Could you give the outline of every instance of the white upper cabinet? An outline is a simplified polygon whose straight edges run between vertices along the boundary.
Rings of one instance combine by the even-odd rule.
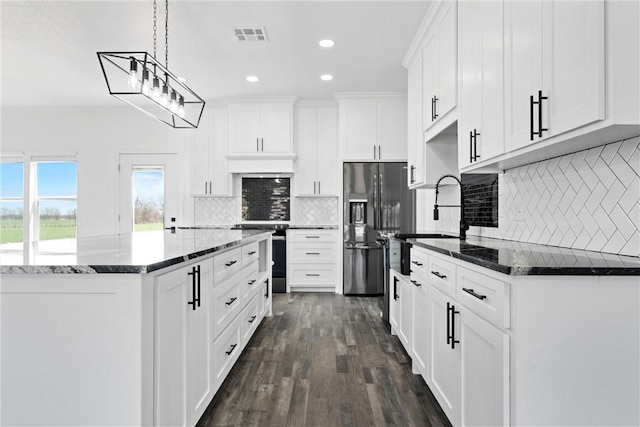
[[[449,115],[457,104],[457,5],[455,1],[444,1],[436,6],[438,9],[429,26],[422,45],[423,67],[423,126],[425,130],[429,129],[438,122],[442,122],[440,126],[432,132],[434,136],[457,119],[454,115]]]
[[[505,2],[505,48],[506,150],[511,151],[605,118],[605,9],[604,0],[588,1],[545,1]]]
[[[408,155],[409,170],[407,175],[409,188],[418,188],[425,184],[425,145],[423,137],[422,118],[422,56],[418,54],[409,65],[408,70],[408,85],[407,100],[408,108],[407,112],[408,130]]]
[[[298,105],[296,114],[297,134],[297,163],[295,175],[295,195],[337,195],[337,182],[338,160],[337,152],[338,138],[338,114],[336,105],[323,105],[316,104]]]
[[[286,154],[292,152],[292,127],[293,105],[292,101],[273,103],[233,103],[229,105],[229,154],[281,153]]]
[[[339,137],[342,150],[342,159],[347,160],[358,160],[407,161],[407,102],[405,96],[389,96],[379,97],[362,95],[362,97],[355,96],[339,99]]]
[[[192,169],[191,183],[192,193],[196,195],[220,195],[225,196],[231,194],[230,177],[226,155],[228,140],[228,113],[226,107],[206,107],[198,129],[194,130],[195,134],[193,143],[192,158]]]
[[[460,60],[460,101],[458,131],[459,164],[461,168],[478,161],[490,159],[504,152],[504,113],[503,88],[504,84],[503,61],[503,1],[464,1],[459,3],[459,21],[460,25],[459,38]]]

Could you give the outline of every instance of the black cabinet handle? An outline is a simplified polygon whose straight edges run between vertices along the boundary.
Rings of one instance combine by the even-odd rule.
[[[423,285],[415,280],[410,280],[410,282],[414,284],[416,287],[420,287]]]
[[[477,153],[477,136],[481,134],[476,131],[478,130],[474,128],[473,132],[472,133],[472,142],[473,140],[472,148],[473,152],[472,161],[477,161],[478,157],[479,159],[480,157]]]
[[[474,161],[473,152],[473,133],[471,130],[469,133],[470,137],[469,142],[470,160],[470,164],[471,163]]]
[[[533,113],[534,105],[534,98],[532,94],[530,97],[530,141],[533,141],[534,137],[534,111]]]
[[[306,252],[306,255],[320,255],[320,253],[316,252]]]
[[[268,299],[269,295],[269,280],[268,278],[265,282],[265,291],[264,298],[267,299]]]
[[[205,194],[207,194],[207,183],[205,180],[205,187],[204,185],[205,190]]]
[[[431,271],[431,275],[432,274],[439,278],[444,279],[448,276],[445,275],[442,275],[442,274],[436,271]]]
[[[544,131],[548,131],[548,128],[543,128],[542,125],[542,101],[548,99],[548,97],[544,96],[542,96],[542,92],[540,89],[538,92],[538,128],[537,136],[542,137],[542,132]]]
[[[256,138],[256,151],[260,151],[259,146],[259,138]]]
[[[249,321],[248,319],[248,323],[253,323],[255,321],[256,317],[254,314]]]
[[[378,159],[381,159],[381,145],[378,145]]]
[[[433,120],[437,119],[439,115],[437,113],[437,102],[439,99],[435,96],[434,95],[434,99],[433,104],[434,102],[433,111]]]
[[[237,346],[237,344],[232,344],[234,345],[231,345],[229,350],[225,352],[227,356],[228,355],[232,355],[231,354]]]
[[[261,146],[262,150],[260,151],[264,151],[264,138],[261,138]]]
[[[458,312],[460,311],[456,311],[454,305],[451,305],[451,348],[455,350],[455,344],[459,343],[460,341],[455,339],[455,315],[460,313]]]
[[[230,262],[225,264],[226,267],[229,267],[237,263],[237,260],[232,260],[234,261],[230,261]]]
[[[309,235],[305,236],[305,238],[309,239],[313,239],[311,238],[316,239],[321,237],[318,235]]]
[[[410,170],[410,182],[413,183],[415,182],[414,176],[415,166],[413,165],[411,165]]]
[[[321,186],[320,188],[321,183],[322,182],[318,181],[318,194],[321,194],[321,189],[320,191]]]
[[[411,262],[416,265],[419,266],[423,266],[423,264],[414,260],[411,261]]]
[[[431,120],[434,121],[435,119],[435,97],[436,96],[432,97],[431,104],[432,111],[431,116]]]
[[[304,274],[309,277],[319,277],[320,275],[321,274],[309,273]]]
[[[374,148],[374,159],[376,159],[376,149],[375,144],[373,148]]]
[[[212,194],[212,183],[213,182],[209,181],[209,194]]]
[[[474,291],[473,289],[467,288],[463,288],[463,291],[473,296],[478,299],[483,300],[487,298],[487,296],[486,295],[482,295],[475,292]]]
[[[397,290],[398,278],[394,276],[394,291],[393,296],[394,300],[398,300],[399,299],[399,295],[397,294]]]
[[[200,297],[201,291],[200,293],[201,287],[201,279],[200,266],[199,264],[196,268],[197,278],[197,306],[200,307]]]
[[[250,255],[250,256],[255,254],[258,252],[254,251],[250,251],[249,253],[248,251],[248,255]]]
[[[200,307],[200,299],[197,295],[196,287],[198,287],[200,281],[196,279],[196,276],[200,274],[200,266],[198,266],[198,271],[194,265],[190,271],[187,275],[191,276],[191,301],[187,301],[187,304],[191,306],[191,309],[195,311],[196,305]]]
[[[256,281],[254,278],[253,280],[249,281],[248,284],[249,286],[253,285]]]
[[[224,302],[226,303],[224,304],[229,306],[234,303],[237,299],[238,298],[234,297],[229,300],[230,301]]]
[[[447,304],[447,310],[446,314],[447,328],[447,345],[450,345],[451,341],[451,318],[450,314],[451,310],[451,305],[448,301]]]

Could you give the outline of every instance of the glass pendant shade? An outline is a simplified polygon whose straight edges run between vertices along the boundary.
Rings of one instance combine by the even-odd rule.
[[[205,101],[156,60],[153,56],[146,52],[99,52],[97,53],[109,92],[113,96],[133,106],[144,113],[165,123],[175,128],[197,128],[205,105]]]

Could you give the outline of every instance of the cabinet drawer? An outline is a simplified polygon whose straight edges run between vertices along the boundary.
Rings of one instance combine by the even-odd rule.
[[[291,242],[337,242],[337,230],[288,230],[288,234],[287,239]]]
[[[332,243],[298,243],[289,245],[290,251],[288,255],[288,259],[290,263],[335,263],[336,245]]]
[[[262,320],[261,312],[262,314],[262,302],[259,295],[255,295],[243,310],[240,316],[242,327],[242,341],[245,346]]]
[[[243,246],[241,248],[242,267],[246,266],[250,264],[254,261],[258,259],[258,242],[254,242]]]
[[[413,246],[410,253],[411,255],[411,265],[410,267],[412,275],[413,277],[413,273],[423,276],[424,278],[428,278],[429,258],[428,254],[417,247]]]
[[[234,321],[229,326],[213,343],[213,361],[214,383],[214,390],[218,389],[237,360],[242,351],[242,331],[239,317],[236,317]]]
[[[441,258],[431,254],[428,258],[428,267],[427,276],[430,283],[436,288],[440,290],[450,297],[455,298],[456,296],[456,266],[450,261]]]
[[[258,262],[255,262],[247,266],[242,269],[241,282],[241,289],[243,305],[246,305],[257,291],[259,287],[258,278],[259,274],[258,269]]]
[[[213,303],[212,307],[213,317],[213,331],[214,337],[218,336],[231,322],[236,315],[240,312],[242,304],[241,297],[241,274],[237,273],[221,283],[213,289]]]
[[[241,254],[240,247],[227,252],[214,256],[214,286],[219,284],[224,279],[238,272],[241,268]]]
[[[466,307],[475,313],[497,326],[503,328],[510,328],[510,286],[508,283],[469,269],[462,267],[458,267],[457,274],[457,299]]]
[[[331,285],[335,286],[336,278],[336,265],[296,265],[290,267],[290,272],[289,283],[292,285],[300,285],[304,284],[313,285]]]

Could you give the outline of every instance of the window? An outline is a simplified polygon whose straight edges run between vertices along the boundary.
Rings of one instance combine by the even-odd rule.
[[[10,160],[0,162],[0,244],[23,242],[24,218],[24,163],[21,161]]]
[[[162,230],[164,227],[164,171],[162,167],[151,167],[147,168],[135,167],[132,172],[134,221],[133,228],[134,231],[141,231]]]
[[[4,249],[12,249],[12,244],[28,241],[37,241],[76,237],[77,185],[77,164],[74,160],[54,158],[32,158],[30,162],[21,156],[11,158],[3,158],[0,167],[0,242]]]
[[[34,232],[33,240],[46,240],[76,237],[77,183],[77,163],[60,161],[33,162],[36,186],[33,202],[35,215]]]

